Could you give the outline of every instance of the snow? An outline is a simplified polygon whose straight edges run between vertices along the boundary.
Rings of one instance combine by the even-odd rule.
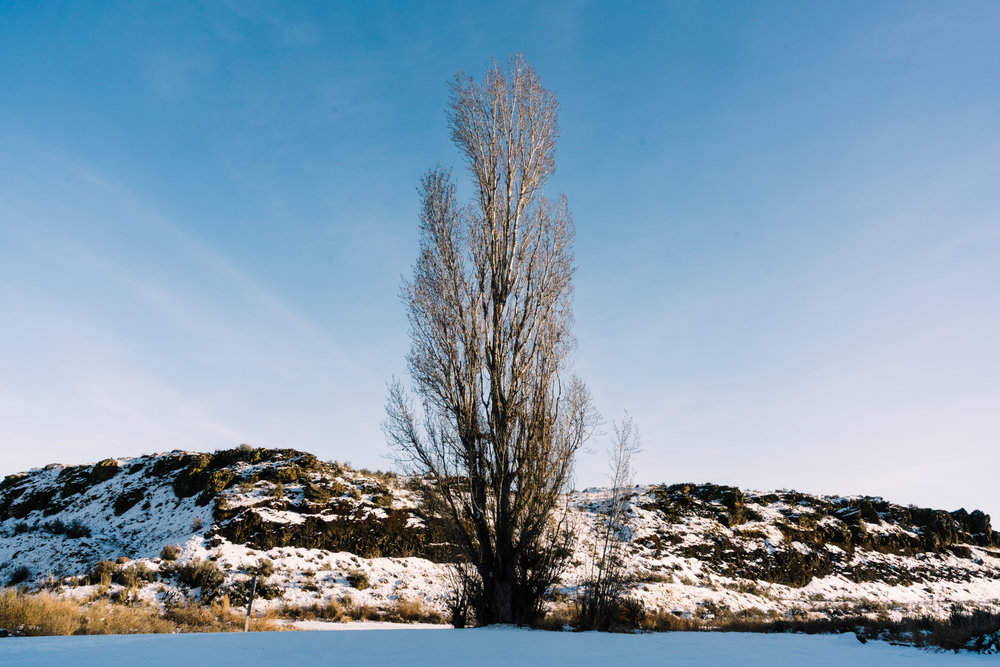
[[[231,664],[240,666],[320,663],[380,665],[434,664],[439,665],[555,665],[662,664],[705,665],[736,664],[746,667],[806,664],[820,666],[865,665],[896,666],[997,664],[995,655],[935,653],[877,642],[859,643],[853,635],[824,636],[788,634],[761,635],[734,633],[675,633],[634,635],[591,633],[558,633],[501,627],[464,630],[439,630],[389,629],[376,632],[353,629],[340,632],[298,632],[24,638],[0,639],[0,665],[64,665],[93,666],[126,665]]]

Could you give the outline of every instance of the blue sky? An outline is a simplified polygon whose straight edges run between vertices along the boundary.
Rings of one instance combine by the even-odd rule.
[[[463,168],[446,128],[447,84],[458,69],[479,77],[492,58],[522,51],[560,100],[562,133],[552,190],[567,194],[577,229],[577,369],[608,419],[632,411],[643,437],[639,482],[705,481],[826,493],[876,493],[898,502],[1000,512],[1000,58],[1000,6],[984,3],[467,3],[66,3],[0,3],[0,475],[52,462],[76,463],[177,448],[211,450],[241,443],[294,447],[373,469],[391,467],[380,428],[387,380],[405,373],[406,322],[397,292],[417,253],[417,181],[436,162]],[[603,483],[602,443],[578,462],[579,487]]]

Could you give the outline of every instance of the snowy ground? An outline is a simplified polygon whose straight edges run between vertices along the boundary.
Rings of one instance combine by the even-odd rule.
[[[754,665],[876,665],[891,667],[898,665],[940,665],[997,664],[997,656],[937,653],[873,642],[862,645],[852,635],[818,636],[786,634],[761,635],[730,633],[676,633],[633,635],[593,633],[561,633],[502,628],[468,630],[432,630],[398,629],[379,631],[304,632],[21,638],[0,639],[0,665],[167,665],[230,664],[234,665],[333,664],[395,665],[421,664],[448,665],[607,665],[611,664]]]

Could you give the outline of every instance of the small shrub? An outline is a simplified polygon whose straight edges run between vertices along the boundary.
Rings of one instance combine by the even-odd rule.
[[[214,597],[225,580],[225,576],[214,562],[200,559],[196,559],[188,563],[182,565],[177,569],[178,581],[193,588],[201,588],[201,599],[210,599]]]
[[[52,534],[64,534],[66,531],[66,527],[63,521],[58,518],[43,525],[44,530]]]
[[[31,569],[24,565],[20,565],[14,569],[8,579],[8,586],[15,586],[28,580],[31,576]]]
[[[165,545],[161,551],[160,558],[165,561],[175,561],[178,557],[180,553],[180,548],[178,545],[168,544],[170,545]]]
[[[247,605],[250,597],[252,586],[252,578],[238,579],[225,588],[224,592],[232,604],[238,607],[243,607]],[[266,579],[258,578],[255,590],[253,592],[256,600],[271,600],[282,596],[283,590],[279,585],[271,583]]]
[[[82,523],[79,519],[75,519],[66,526],[65,531],[66,537],[74,539],[84,537],[90,537],[92,533],[90,527]]]
[[[249,568],[249,572],[260,577],[270,577],[274,572],[274,565],[273,561],[267,558],[260,558],[256,565]]]
[[[352,570],[347,573],[346,578],[350,586],[358,590],[364,590],[370,587],[370,583],[367,574],[360,570]]]
[[[116,564],[109,560],[102,560],[97,563],[87,575],[87,583],[91,585],[97,585],[104,588],[110,585],[117,570]]]
[[[156,572],[150,569],[145,562],[138,562],[132,566],[120,568],[113,577],[114,582],[130,588],[135,587],[156,581]]]
[[[199,517],[195,517],[192,521],[190,528],[192,533],[195,533],[202,529],[203,525],[202,519]]]
[[[228,586],[225,591],[232,603],[238,607],[245,607],[250,597],[250,591],[253,586],[253,578],[249,577],[245,579],[238,579]],[[273,583],[263,577],[257,577],[257,587],[253,592],[255,600],[273,600],[282,596],[284,590],[280,585]]]

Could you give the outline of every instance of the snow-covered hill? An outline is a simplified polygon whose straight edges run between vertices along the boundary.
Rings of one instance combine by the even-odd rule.
[[[260,606],[301,606],[349,597],[353,604],[384,608],[402,600],[419,601],[427,609],[447,613],[450,550],[441,522],[427,511],[425,480],[356,470],[297,451],[242,448],[209,454],[177,452],[70,467],[58,465],[6,477],[0,485],[0,582],[45,587],[85,600],[96,593],[166,603],[228,596],[234,605],[244,604],[251,574],[262,575]],[[792,491],[764,493],[706,484],[637,487],[633,489],[631,539],[627,548],[631,595],[646,607],[686,617],[770,619],[867,614],[894,617],[924,615],[947,617],[954,609],[1000,611],[1000,537],[982,512],[948,512],[896,505],[871,497],[818,497]],[[552,604],[568,598],[589,571],[591,546],[607,490],[594,489],[572,493],[569,501],[578,536],[577,551]]]

